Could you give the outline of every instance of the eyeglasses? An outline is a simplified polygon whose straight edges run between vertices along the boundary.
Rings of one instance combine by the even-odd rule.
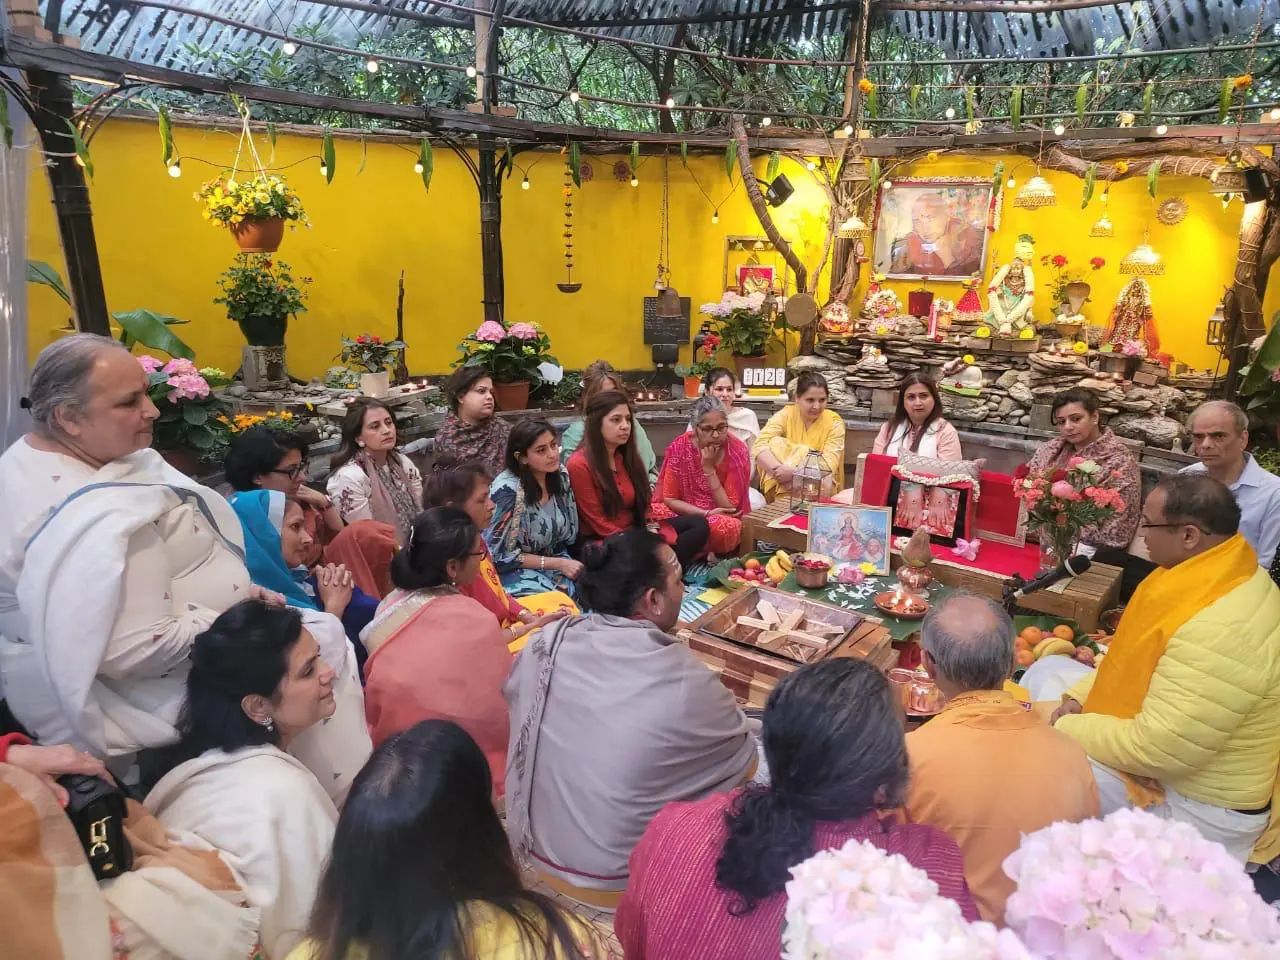
[[[698,431],[712,436],[721,436],[727,433],[729,429],[727,425],[712,427],[700,425],[697,427]]]
[[[274,469],[268,472],[274,474],[280,474],[294,480],[303,475],[305,468],[304,464],[300,463],[288,469]]]
[[[1140,524],[1140,529],[1179,528],[1188,526],[1193,527],[1198,530],[1203,534],[1208,535],[1208,531],[1197,525],[1189,522],[1163,523],[1151,523],[1141,519]]]

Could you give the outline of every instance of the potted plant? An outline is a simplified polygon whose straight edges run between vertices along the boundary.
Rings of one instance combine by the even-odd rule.
[[[739,381],[745,368],[763,366],[765,347],[776,332],[774,321],[765,306],[765,294],[760,292],[744,295],[728,290],[719,301],[702,305],[699,312],[710,317],[723,344],[731,351]]]
[[[534,323],[514,323],[509,328],[495,321],[486,321],[459,343],[458,350],[461,355],[455,366],[478,365],[487,370],[493,379],[495,396],[499,410],[526,410],[530,389],[548,380],[555,380],[560,369],[558,362],[550,353],[550,338]]]
[[[227,381],[222,371],[210,367],[198,369],[192,361],[184,358],[175,358],[165,362],[149,355],[140,355],[137,359],[149,376],[148,395],[160,412],[154,426],[152,445],[176,468],[191,475],[200,461],[220,461],[227,450],[229,435],[226,404],[213,394],[212,386],[224,385]]]
[[[721,345],[721,338],[713,332],[705,335],[700,345],[695,351],[695,357],[689,365],[679,365],[675,367],[676,373],[684,378],[685,397],[696,398],[699,394],[702,381],[705,377],[716,365],[714,355]],[[701,357],[696,356],[701,352]]]
[[[306,291],[295,282],[288,264],[264,254],[243,253],[236,256],[236,263],[222,274],[218,281],[222,294],[212,302],[226,305],[228,317],[239,324],[247,342],[252,346],[279,346],[284,344],[284,337],[289,317],[305,310]],[[302,277],[301,284],[311,283],[310,277]]]
[[[310,225],[299,198],[282,177],[260,172],[243,181],[237,180],[234,171],[204,183],[194,197],[202,204],[202,216],[215,225],[229,229],[241,250],[246,253],[269,253],[278,250],[286,221]]]
[[[1083,279],[1086,274],[1083,270],[1069,268],[1069,259],[1063,254],[1054,254],[1040,257],[1042,265],[1052,267],[1055,272],[1050,281],[1051,302],[1058,305],[1058,312],[1055,318],[1055,325],[1058,335],[1064,339],[1077,339],[1085,322],[1081,311],[1091,292],[1091,285]],[[1093,257],[1087,262],[1093,272],[1100,270],[1107,262],[1101,257]]]
[[[381,398],[388,396],[390,383],[389,368],[396,364],[406,345],[400,340],[384,341],[376,335],[362,333],[353,339],[343,336],[339,359],[349,367],[356,366],[364,371],[360,376],[360,390],[366,397]]]

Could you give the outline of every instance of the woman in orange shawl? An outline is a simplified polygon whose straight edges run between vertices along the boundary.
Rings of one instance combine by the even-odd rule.
[[[374,619],[361,635],[370,655],[366,665],[365,714],[374,746],[425,719],[444,719],[458,724],[476,741],[489,762],[497,797],[503,794],[509,715],[502,690],[513,660],[497,621],[484,607],[460,591],[474,582],[486,550],[478,529],[464,511],[450,507],[436,507],[423,512],[414,523],[406,547],[398,553],[391,567],[395,590],[381,602]]]
[[[740,541],[742,513],[749,510],[747,490],[750,484],[751,460],[747,445],[729,433],[727,412],[722,402],[713,396],[704,396],[694,402],[690,418],[690,430],[676,438],[666,449],[651,512],[653,519],[664,520],[680,515],[702,516],[707,520],[710,531],[706,551],[722,555],[736,553]]]

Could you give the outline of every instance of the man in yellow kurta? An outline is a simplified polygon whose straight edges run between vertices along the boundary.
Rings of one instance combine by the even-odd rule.
[[[1098,815],[1097,788],[1084,750],[1002,689],[1014,659],[1013,623],[1000,607],[987,598],[957,593],[935,605],[924,620],[921,637],[925,666],[948,700],[945,711],[906,737],[911,770],[905,812],[909,820],[937,827],[953,838],[963,851],[966,879],[983,919],[1002,925],[1006,900],[1016,885],[1002,870],[1003,861],[1020,846],[1021,836],[1059,821],[1078,821]]]
[[[843,487],[844,469],[845,425],[839,415],[826,408],[829,394],[826,379],[818,373],[807,371],[798,376],[794,389],[794,401],[770,418],[752,445],[751,452],[760,474],[762,493],[770,503],[779,496],[789,492],[794,474],[811,452],[816,452],[831,475],[831,482],[822,494],[828,496]]]
[[[1082,745],[1093,763],[1104,814],[1130,803],[1159,815],[1190,823],[1242,861],[1252,857],[1263,863],[1280,853],[1280,831],[1269,827],[1280,756],[1280,593],[1239,531],[1240,512],[1230,489],[1205,473],[1168,476],[1147,496],[1140,529],[1157,570],[1144,579],[1125,611],[1107,655],[1099,669],[1069,691],[1055,715],[1055,727]]]

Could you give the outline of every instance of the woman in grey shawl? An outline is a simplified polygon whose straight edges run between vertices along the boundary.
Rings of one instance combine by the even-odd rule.
[[[682,591],[680,564],[662,538],[643,529],[631,529],[594,544],[585,552],[581,595],[591,613],[558,621],[541,629],[517,660],[504,690],[511,713],[511,741],[507,764],[507,824],[514,848],[556,889],[596,906],[614,906],[626,885],[629,855],[653,816],[664,804],[732,789],[752,775],[756,760],[756,742],[749,722],[731,694],[687,648],[668,633],[678,620]]]

